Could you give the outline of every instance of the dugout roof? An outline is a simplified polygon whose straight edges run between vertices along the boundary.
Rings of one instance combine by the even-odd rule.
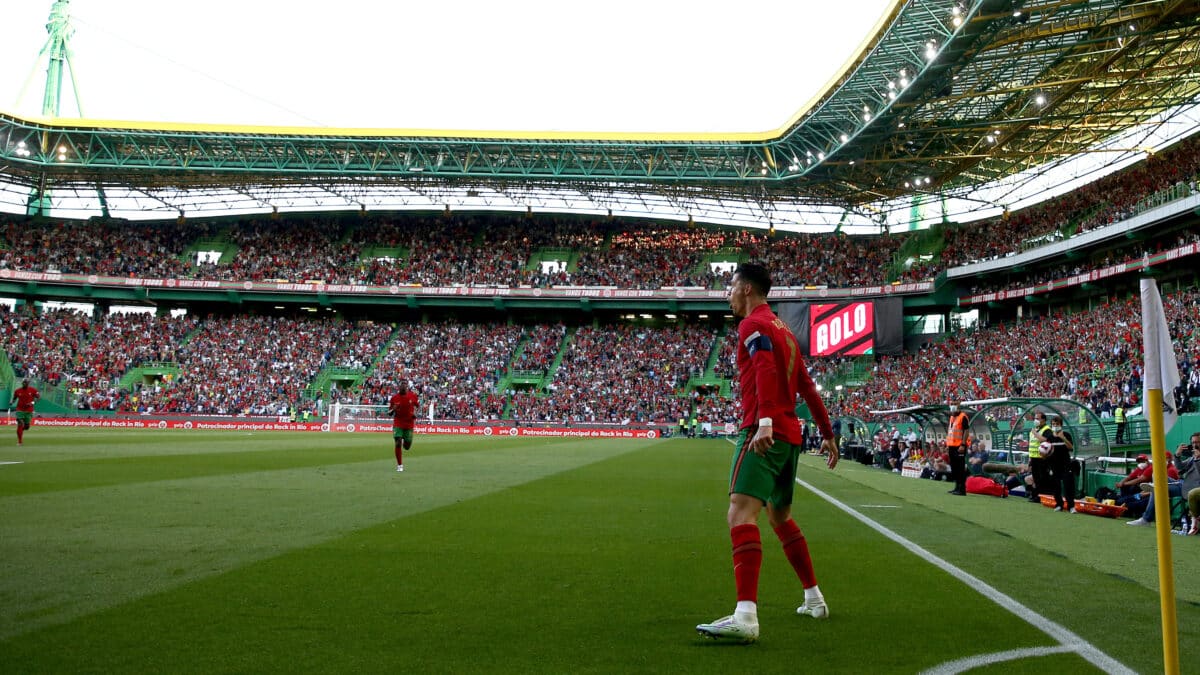
[[[35,202],[89,200],[107,213],[109,197],[132,198],[143,213],[289,209],[304,203],[326,208],[368,208],[390,203],[461,203],[467,197],[482,205],[534,204],[568,211],[590,206],[663,203],[703,218],[707,209],[740,209],[765,220],[778,205],[822,205],[869,217],[875,203],[914,194],[951,195],[1093,150],[1124,131],[1200,101],[1200,3],[1190,0],[1064,2],[1052,0],[899,0],[861,51],[817,98],[776,129],[765,133],[705,134],[558,133],[205,126],[88,120],[36,119],[0,114],[0,205],[25,207],[31,193]],[[783,72],[777,86],[789,86]]]

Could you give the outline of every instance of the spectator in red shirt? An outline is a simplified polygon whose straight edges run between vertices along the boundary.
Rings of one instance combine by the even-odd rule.
[[[1121,495],[1116,501],[1117,505],[1122,505],[1127,507],[1126,515],[1139,517],[1143,515],[1149,500],[1149,492],[1143,492],[1140,486],[1153,482],[1153,470],[1148,456],[1140,453],[1137,457],[1137,464],[1127,477],[1117,482],[1115,486],[1119,491]],[[1168,457],[1168,478],[1172,480],[1179,480],[1179,473]]]

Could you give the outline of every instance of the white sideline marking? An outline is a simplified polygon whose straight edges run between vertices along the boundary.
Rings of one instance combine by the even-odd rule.
[[[945,663],[925,671],[920,675],[956,675],[976,668],[1003,662],[1033,657],[1037,657],[1070,652],[1074,651],[1071,647],[1063,645],[1056,647],[1040,647],[1011,650],[997,653],[977,655]]]
[[[896,505],[884,505],[866,504],[862,504],[859,508],[866,508],[889,509],[895,509],[900,507]]]
[[[23,464],[23,461],[0,461],[0,465],[6,465]]]
[[[1106,674],[1136,675],[1135,671],[1117,661],[1066,628],[1037,613],[990,585],[887,528],[854,510],[836,499],[797,477],[797,483],[919,557],[941,568],[957,579],[1060,643],[1064,647],[1063,651],[1075,652]],[[929,673],[949,673],[962,671],[929,670]]]

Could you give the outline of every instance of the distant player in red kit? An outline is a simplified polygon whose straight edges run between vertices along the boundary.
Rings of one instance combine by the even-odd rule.
[[[39,391],[30,386],[28,379],[22,381],[22,387],[14,391],[10,407],[16,405],[17,436],[19,445],[23,444],[23,437],[24,431],[29,429],[32,423],[34,405],[40,397]]]
[[[418,399],[415,393],[409,391],[407,383],[401,381],[398,393],[392,396],[389,401],[388,412],[393,415],[393,426],[394,448],[397,465],[397,472],[403,472],[403,450],[410,449],[412,445]]]

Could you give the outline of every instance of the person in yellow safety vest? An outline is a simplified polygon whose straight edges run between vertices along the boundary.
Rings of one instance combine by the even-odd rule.
[[[951,403],[947,429],[946,446],[952,477],[956,486],[949,493],[962,496],[966,494],[966,454],[969,448],[968,418],[965,412],[961,412],[958,405]]]
[[[1080,434],[1080,438],[1078,442],[1083,445],[1087,445],[1089,441],[1088,421],[1087,408],[1081,406],[1078,411],[1078,430]]]
[[[1114,417],[1116,424],[1116,436],[1114,442],[1116,444],[1121,444],[1125,443],[1126,418],[1125,403],[1122,401],[1117,403],[1114,413]]]
[[[1050,482],[1046,459],[1041,456],[1040,445],[1045,439],[1044,435],[1049,429],[1044,412],[1039,411],[1034,414],[1034,424],[1029,434],[1028,444],[1029,464],[1034,483],[1029,493],[1029,501],[1040,501],[1039,491],[1043,489],[1049,489]]]

